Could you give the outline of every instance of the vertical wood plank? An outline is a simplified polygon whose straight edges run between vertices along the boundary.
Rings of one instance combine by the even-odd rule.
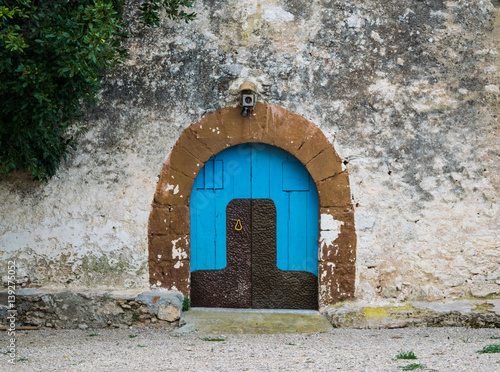
[[[215,226],[213,218],[205,218],[205,216],[215,215],[215,206],[210,197],[212,193],[204,190],[198,193],[198,206],[197,213],[199,217],[195,221],[197,234],[195,246],[197,258],[196,263],[198,264],[192,270],[204,268],[215,268],[215,259],[216,255],[215,248]]]
[[[223,160],[215,160],[214,165],[214,189],[218,190],[222,190],[223,188]]]
[[[270,199],[272,199],[275,204],[277,218],[276,225],[276,243],[277,247],[276,262],[276,266],[282,270],[288,270],[288,265],[289,255],[288,246],[289,242],[288,237],[289,194],[283,191],[283,179],[282,175],[283,163],[287,161],[287,152],[277,148],[273,148],[270,152]]]
[[[252,192],[252,199],[266,198],[270,198],[270,168],[273,157],[273,154],[267,147],[263,148],[261,144],[260,146],[252,146],[251,157]]]
[[[289,255],[287,269],[290,270],[296,270],[307,271],[307,240],[308,236],[307,225],[307,213],[306,206],[307,192],[289,192],[290,200],[288,222],[288,257]]]
[[[214,160],[212,159],[206,163],[204,167],[205,171],[204,170],[205,178],[205,189],[213,189],[214,187]]]
[[[306,212],[307,216],[306,221],[307,241],[306,239],[307,261],[306,270],[318,276],[318,260],[319,214],[319,205],[318,196],[314,182],[309,175],[309,192],[307,193],[306,206]]]

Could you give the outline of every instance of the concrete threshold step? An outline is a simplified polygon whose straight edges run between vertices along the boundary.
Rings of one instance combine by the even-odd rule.
[[[316,311],[310,310],[248,309],[195,308],[193,308],[188,311],[183,313],[180,324],[192,324],[199,332],[207,334],[272,334],[295,333],[304,333],[327,332],[332,330],[332,326],[327,319]]]

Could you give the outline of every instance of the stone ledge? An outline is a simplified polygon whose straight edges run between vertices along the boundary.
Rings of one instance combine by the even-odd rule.
[[[154,326],[172,328],[178,325],[178,321],[182,313],[183,294],[161,290],[144,292],[135,290],[125,291],[84,290],[80,291],[67,291],[28,289],[18,289],[15,295],[15,309],[8,309],[6,292],[0,292],[0,320],[3,325],[11,324],[6,317],[15,312],[16,326],[33,326],[49,328],[64,328],[68,329],[79,328],[83,329],[111,327],[116,328],[126,328],[132,326]]]
[[[342,303],[326,308],[323,312],[326,317],[335,328],[356,328],[360,329],[399,328],[418,326],[425,327],[442,327],[446,326],[480,328],[495,328],[500,327],[500,299],[468,299],[449,302],[407,302],[398,304],[392,303],[379,304],[375,305],[356,301]]]

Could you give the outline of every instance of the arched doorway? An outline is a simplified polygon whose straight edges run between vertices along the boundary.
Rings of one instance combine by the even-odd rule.
[[[192,187],[200,171],[213,156],[230,147],[245,143],[262,143],[279,148],[294,156],[307,169],[317,189],[319,205],[318,274],[318,302],[319,308],[353,297],[355,282],[356,239],[353,210],[351,203],[348,174],[342,170],[341,160],[320,129],[303,117],[271,104],[257,103],[252,115],[242,118],[239,107],[220,109],[184,130],[163,167],[155,195],[148,228],[150,282],[152,287],[179,291],[190,297],[191,260],[190,241],[191,232],[190,219],[190,199]]]
[[[249,143],[231,147],[212,157],[199,172],[192,189],[190,201],[191,239],[191,297],[193,306],[243,308],[317,309],[318,263],[317,241],[318,237],[318,199],[315,184],[305,167],[292,155],[276,147],[258,143]]]

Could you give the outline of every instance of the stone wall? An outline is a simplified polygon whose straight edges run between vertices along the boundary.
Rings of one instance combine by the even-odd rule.
[[[0,177],[0,262],[16,260],[18,286],[49,289],[149,289],[147,223],[156,186],[162,166],[183,130],[209,113],[223,107],[235,105],[236,89],[245,79],[257,83],[261,93],[260,99],[297,113],[314,122],[331,141],[349,173],[358,242],[357,255],[356,297],[371,302],[384,298],[402,300],[434,300],[472,296],[479,297],[500,295],[500,223],[498,202],[500,179],[498,107],[499,99],[499,19],[490,0],[448,1],[441,0],[289,1],[239,1],[199,0],[196,4],[197,20],[189,24],[174,24],[166,19],[156,31],[135,25],[129,42],[131,58],[105,77],[99,105],[87,112],[89,127],[76,151],[49,183],[33,183],[28,176],[17,174]],[[7,263],[0,270],[6,286]]]
[[[189,304],[184,304],[184,298],[181,294],[162,291],[151,291],[140,293],[134,290],[109,292],[96,290],[74,291],[60,291],[21,289],[16,292],[16,306],[14,310],[8,304],[6,292],[0,292],[0,328],[4,327],[11,328],[15,326],[54,328],[79,328],[83,330],[108,327],[117,328],[139,327],[143,326],[169,328],[178,326],[182,311],[189,309]]]

